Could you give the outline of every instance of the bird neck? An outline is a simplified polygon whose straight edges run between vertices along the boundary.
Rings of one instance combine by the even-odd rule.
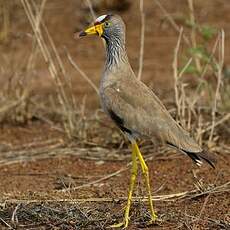
[[[111,69],[115,67],[117,68],[118,67],[124,64],[129,64],[125,46],[125,39],[121,37],[118,37],[114,36],[114,37],[107,39],[105,37],[106,45],[106,63],[105,68],[107,69]]]

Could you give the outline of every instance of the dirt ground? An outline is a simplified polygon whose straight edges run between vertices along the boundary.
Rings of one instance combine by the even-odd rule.
[[[34,118],[25,124],[2,123],[0,129],[0,229],[105,229],[115,222],[121,221],[126,200],[130,174],[128,163],[131,159],[127,143],[123,141],[120,146],[118,140],[123,140],[107,118],[103,118],[110,127],[97,125],[84,143],[79,139],[70,142],[62,131],[57,130],[55,125]],[[147,142],[141,142],[141,147],[149,167],[153,198],[158,218],[156,223],[148,226],[149,214],[148,203],[142,199],[146,193],[141,173],[139,173],[132,206],[129,229],[230,229],[230,180],[229,170],[230,166],[229,141],[228,135],[224,135],[213,152],[217,158],[218,162],[215,170],[206,165],[198,168],[186,157],[170,149]],[[86,95],[86,107],[89,115],[99,108],[99,101],[94,91],[75,71],[70,65],[67,60],[64,48],[68,50],[74,59],[93,81],[98,86],[104,58],[102,43],[95,38],[77,41],[73,40],[73,31],[82,29],[91,18],[82,1],[71,0],[67,1],[47,1],[44,13],[44,20],[64,61],[68,74],[77,78],[73,80],[74,95],[80,103]],[[162,13],[152,0],[145,0],[146,25],[143,79],[167,105],[171,106],[173,95],[173,84],[172,69],[173,51],[175,47],[178,35],[167,23],[163,23]],[[9,62],[4,61],[6,71],[0,77],[1,84],[10,73],[23,65],[23,57],[28,57],[31,44],[30,27],[22,8],[19,3],[13,10],[9,41],[0,46],[1,53]],[[229,0],[202,1],[194,0],[197,19],[202,23],[206,23],[225,30],[226,46],[225,57],[226,65],[230,65],[230,23],[230,4]],[[133,1],[129,9],[120,13],[127,24],[127,47],[130,61],[137,74],[139,60],[140,18],[138,1]],[[33,69],[30,73],[28,84],[32,92],[44,99],[52,92],[53,83],[43,59],[38,55]],[[160,1],[179,23],[187,8],[187,1],[178,0],[172,1]],[[102,8],[97,14],[106,13],[110,9]]]
[[[108,158],[108,151],[97,149],[91,146],[84,151],[76,144],[67,144],[63,134],[59,133],[48,126],[39,122],[25,127],[3,127],[1,132],[2,146],[2,159],[0,168],[1,220],[1,229],[7,228],[6,223],[17,229],[103,229],[117,221],[122,219],[123,210],[128,187],[130,173],[126,164],[130,161],[129,151],[125,147],[119,151],[115,148],[108,149],[112,157]],[[142,197],[147,196],[141,174],[139,174],[134,195],[135,199],[131,209],[131,219],[129,229],[137,229],[141,228],[152,229],[229,229],[229,176],[230,158],[228,153],[218,154],[218,163],[215,170],[207,166],[198,169],[188,158],[169,150],[165,152],[155,152],[152,145],[146,150],[143,144],[143,151],[148,161],[153,196],[156,200],[155,205],[159,220],[153,226],[147,226],[149,215],[147,203],[142,201]],[[171,198],[163,197],[172,194]],[[188,192],[180,195],[181,192]],[[75,190],[69,189],[75,187]]]

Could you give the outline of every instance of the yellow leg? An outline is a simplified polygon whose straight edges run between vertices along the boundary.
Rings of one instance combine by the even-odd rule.
[[[119,223],[120,224],[115,224],[110,227],[114,228],[123,227],[125,228],[128,226],[129,220],[129,214],[131,203],[132,196],[135,183],[138,170],[137,161],[137,157],[134,145],[132,143],[132,164],[131,175],[129,188],[127,204],[125,209],[125,213],[123,222]]]
[[[154,210],[153,205],[151,193],[149,178],[149,173],[148,168],[140,151],[138,146],[136,142],[133,145],[133,149],[135,149],[136,155],[138,158],[140,162],[143,174],[145,178],[145,182],[147,189],[148,195],[148,199],[150,208],[151,218],[151,223],[156,221],[155,220],[157,219],[157,216]]]

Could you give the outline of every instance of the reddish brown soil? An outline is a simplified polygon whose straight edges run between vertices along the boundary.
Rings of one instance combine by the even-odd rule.
[[[43,155],[42,159],[21,160],[9,165],[0,163],[0,229],[27,229],[104,229],[115,222],[122,220],[123,210],[127,193],[130,173],[126,170],[110,178],[86,187],[79,188],[75,191],[65,192],[59,191],[67,186],[80,186],[104,177],[126,166],[130,159],[125,155],[125,161],[109,160],[105,157],[98,157],[93,160],[78,153],[76,146],[80,146],[79,140],[74,143],[68,141],[64,134],[53,129],[48,124],[32,121],[25,125],[3,124],[0,130],[0,161],[7,158],[6,153],[16,155],[22,150],[27,150],[29,154],[39,148],[50,149],[48,156]],[[72,40],[74,28],[80,29],[85,26],[85,22],[90,13],[83,11],[81,2],[76,0],[64,1],[57,1],[47,1],[47,8],[44,14],[44,19],[62,57],[66,61],[65,65],[69,74],[76,77],[73,81],[75,95],[80,102],[83,96],[87,95],[86,103],[89,110],[98,109],[98,99],[92,89],[69,65],[63,50],[64,45],[79,65],[91,78],[98,86],[104,58],[102,50],[104,46],[95,38],[89,38],[77,41]],[[230,214],[229,183],[227,188],[215,193],[209,192],[205,195],[186,197],[168,201],[156,201],[155,206],[159,219],[154,225],[147,226],[149,215],[147,207],[140,199],[134,202],[131,209],[131,219],[129,229],[230,229]],[[207,166],[197,169],[188,158],[171,152],[164,155],[159,152],[153,152],[153,148],[146,155],[153,154],[154,158],[148,161],[153,196],[171,194],[194,190],[196,182],[192,172],[194,168],[198,178],[203,184],[204,191],[212,191],[214,187],[228,183],[229,179],[230,156],[226,151],[217,153],[218,163],[215,171]],[[161,25],[162,14],[152,0],[145,0],[146,22],[145,46],[143,80],[151,86],[159,96],[167,101],[173,94],[172,62],[173,58],[173,52],[178,36],[167,23]],[[20,67],[30,48],[27,44],[31,44],[31,38],[25,34],[31,31],[21,7],[17,6],[11,16],[13,21],[11,27],[10,42],[0,47],[2,52],[15,64],[11,69],[11,65],[6,66],[9,71]],[[230,28],[230,2],[226,0],[206,1],[195,1],[196,16],[199,22],[225,29],[226,37],[226,64],[229,64],[230,56],[229,42]],[[130,9],[121,13],[127,24],[127,47],[130,61],[136,73],[138,68],[140,22],[139,18],[138,1],[134,1]],[[47,95],[51,93],[53,84],[42,58],[38,56],[34,67],[35,71],[31,71],[29,82],[31,88],[37,95]],[[186,1],[178,0],[171,1],[164,0],[160,2],[178,19],[185,14],[187,7]],[[146,196],[144,184],[139,176],[134,196]],[[76,152],[64,156],[60,152],[49,155],[53,150],[75,147]],[[0,77],[1,83],[10,74],[5,72],[6,76]],[[102,137],[106,140],[108,134],[104,133]],[[89,146],[89,157],[92,150]],[[120,155],[124,156],[122,148]],[[112,147],[105,145],[113,151]],[[69,200],[64,203],[63,199]]]
[[[40,229],[56,227],[62,229],[73,229],[77,226],[86,229],[103,229],[114,222],[122,219],[124,205],[128,187],[130,172],[126,170],[118,175],[97,183],[96,180],[117,171],[126,165],[127,161],[108,161],[104,159],[87,160],[82,156],[63,156],[59,154],[46,159],[0,166],[0,179],[1,183],[0,190],[2,206],[1,216],[5,221],[13,226],[19,226],[36,227]],[[186,229],[190,226],[196,229],[227,229],[229,218],[228,214],[229,204],[229,193],[224,191],[216,193],[194,197],[179,198],[172,201],[156,201],[155,206],[160,220],[155,225],[147,227],[148,209],[141,200],[134,202],[131,211],[130,229],[137,229],[141,227],[148,229],[172,229],[177,228]],[[207,190],[226,183],[229,179],[229,155],[218,155],[218,167],[214,170],[207,166],[197,169],[188,158],[178,155],[166,154],[167,158],[163,155],[157,156],[148,162],[153,196],[171,194],[193,190],[197,181],[193,178],[192,169],[196,170],[196,174],[203,185],[203,189]],[[40,136],[39,143],[45,142],[46,137],[52,138],[57,141],[63,139],[62,135],[51,131],[48,127],[41,125],[44,135],[41,139],[38,128],[30,126],[27,131],[36,134],[32,137],[24,136],[19,143],[35,143]],[[140,173],[134,196],[146,196],[145,189]],[[77,189],[76,191],[62,192],[59,190],[69,186],[79,186],[94,181],[93,185]],[[17,224],[10,221],[13,212],[18,204],[17,215],[19,220]],[[24,135],[26,131],[19,127],[11,129],[11,135],[17,131]],[[76,213],[71,219],[68,213],[75,209]],[[48,209],[58,213],[46,213]],[[64,198],[70,201],[63,203]],[[86,202],[91,198],[93,202]],[[106,201],[107,198],[115,200]],[[70,202],[76,199],[75,203]]]

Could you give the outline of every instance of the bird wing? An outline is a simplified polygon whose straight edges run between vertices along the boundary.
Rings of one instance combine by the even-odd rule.
[[[197,152],[201,151],[201,149],[191,137],[189,137],[188,133],[176,123],[159,99],[145,84],[132,77],[128,79],[124,78],[111,84],[104,88],[103,93],[103,99],[104,107],[111,117],[120,128],[123,131],[125,131],[131,134],[137,134],[141,136],[156,137],[163,141],[186,151]]]

